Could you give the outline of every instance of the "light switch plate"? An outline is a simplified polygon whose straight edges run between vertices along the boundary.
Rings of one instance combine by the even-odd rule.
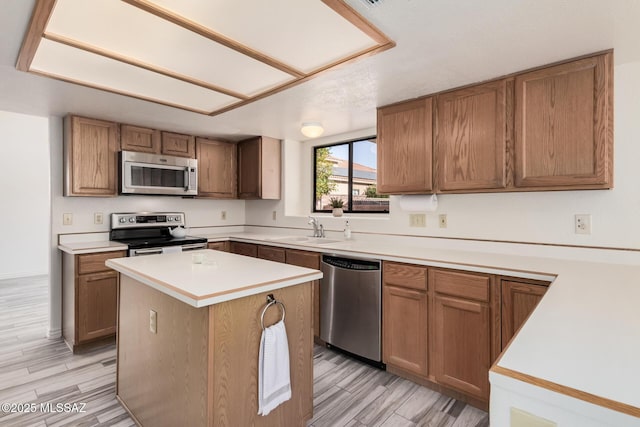
[[[63,225],[72,225],[73,218],[73,214],[71,213],[63,213]]]
[[[103,213],[101,212],[95,212],[94,215],[94,224],[98,225],[103,224]]]
[[[426,227],[426,214],[410,214],[409,217],[410,223],[410,227]]]
[[[510,427],[557,427],[557,423],[537,416],[517,408],[511,407],[510,410]]]

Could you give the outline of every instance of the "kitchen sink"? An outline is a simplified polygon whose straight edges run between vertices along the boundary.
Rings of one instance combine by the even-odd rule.
[[[283,237],[271,239],[269,240],[276,241],[287,243],[294,243],[315,244],[319,245],[342,242],[344,240],[315,237],[305,236],[286,236],[288,237]]]

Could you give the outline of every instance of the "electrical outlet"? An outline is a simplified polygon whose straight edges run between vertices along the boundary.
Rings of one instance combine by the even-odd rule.
[[[439,227],[442,228],[447,228],[447,215],[445,214],[440,214],[439,217]]]
[[[103,224],[103,213],[101,212],[98,212],[94,213],[94,224],[101,225],[99,224]]]
[[[587,234],[587,235],[591,234],[591,214],[575,214],[575,233],[578,234]]]
[[[72,225],[73,219],[73,214],[71,213],[63,213],[63,225]]]
[[[532,414],[516,408],[512,407],[511,406],[510,411],[511,427],[557,427],[557,423],[547,419],[542,418]]]
[[[221,220],[226,220],[227,216],[227,215],[226,211],[221,211]]]
[[[274,220],[275,221],[277,217],[277,213],[274,209],[274,211],[272,211],[272,220]]]
[[[410,227],[426,227],[426,214],[411,214],[409,215],[410,223]]]
[[[157,334],[157,312],[153,310],[149,310],[149,329],[151,333],[156,334]]]

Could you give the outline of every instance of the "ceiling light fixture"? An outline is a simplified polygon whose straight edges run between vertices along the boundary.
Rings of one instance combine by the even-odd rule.
[[[316,138],[322,135],[324,131],[321,123],[317,122],[308,122],[302,124],[301,131],[303,135],[309,138]]]

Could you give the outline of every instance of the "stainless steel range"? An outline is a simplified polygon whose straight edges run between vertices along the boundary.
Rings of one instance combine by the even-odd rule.
[[[173,251],[186,251],[207,248],[207,239],[203,238],[187,236],[175,237],[171,235],[171,229],[185,226],[185,214],[173,212],[145,212],[141,213],[111,213],[111,221],[110,240],[128,244],[128,256],[134,256],[158,254]]]

